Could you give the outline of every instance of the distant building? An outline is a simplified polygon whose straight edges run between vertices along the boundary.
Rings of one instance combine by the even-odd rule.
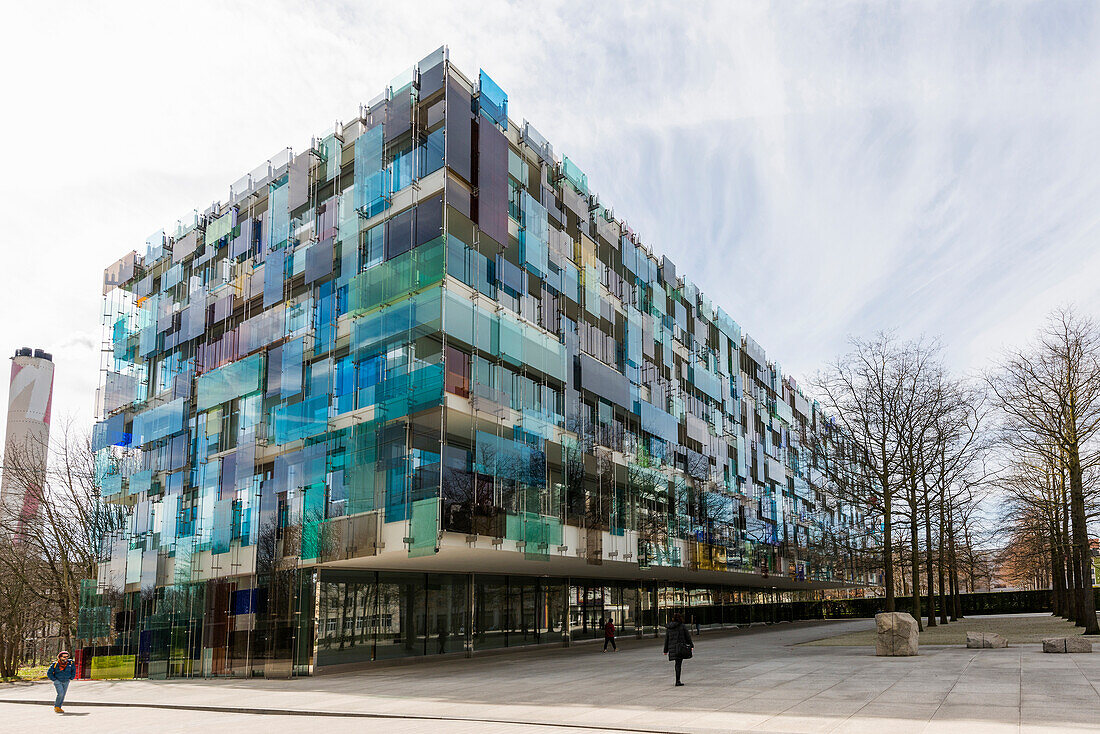
[[[17,350],[12,360],[4,458],[4,469],[0,486],[0,504],[10,512],[18,513],[21,520],[31,516],[36,512],[47,463],[54,370],[52,355],[42,350],[24,347]]]

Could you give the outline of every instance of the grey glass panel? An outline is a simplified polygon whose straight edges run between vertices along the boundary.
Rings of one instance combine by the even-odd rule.
[[[471,197],[469,192],[461,185],[452,179],[448,177],[446,188],[446,200],[449,206],[453,207],[467,218],[471,216]],[[452,221],[452,228],[448,231],[454,232]]]
[[[385,259],[389,260],[410,250],[412,246],[414,210],[409,209],[397,215],[387,222],[385,240]]]
[[[289,178],[288,211],[293,211],[307,203],[309,196],[309,174],[311,158],[311,153],[305,152],[297,156],[291,163],[289,169]]]
[[[265,263],[263,301],[265,308],[275,305],[283,300],[285,272],[285,250],[280,249],[269,253]]]
[[[418,246],[438,237],[442,234],[442,194],[419,203],[416,208],[416,224],[415,245]]]
[[[442,88],[444,83],[445,67],[445,63],[441,62],[428,69],[420,71],[420,98],[425,99]]]
[[[334,239],[330,237],[314,244],[309,248],[306,254],[305,283],[309,284],[324,278],[333,272],[333,261]]]
[[[413,92],[411,88],[398,94],[388,103],[384,127],[384,132],[387,142],[392,140],[411,129],[411,117],[413,97]]]
[[[500,244],[508,244],[508,203],[509,193],[507,168],[508,162],[508,143],[504,133],[494,125],[488,124],[483,120],[478,123],[477,221],[482,232]]]
[[[640,408],[641,426],[643,430],[669,442],[676,442],[678,438],[678,427],[679,423],[676,417],[644,401],[640,401]]]
[[[585,354],[580,354],[576,356],[579,362],[581,381],[579,386],[604,398],[611,402],[628,409],[632,409],[632,402],[630,396],[630,384],[626,377],[612,368]]]
[[[466,181],[472,181],[472,115],[471,108],[472,100],[470,95],[454,78],[448,78],[446,94],[447,114],[445,144],[447,166]]]

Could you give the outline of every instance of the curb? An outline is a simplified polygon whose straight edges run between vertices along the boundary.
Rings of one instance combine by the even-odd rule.
[[[394,719],[502,724],[524,726],[533,726],[610,731],[635,732],[639,734],[679,734],[679,730],[638,728],[600,724],[590,724],[472,717],[419,714],[410,714],[359,712],[317,711],[294,709],[285,709],[145,703],[89,702],[66,700],[65,706],[109,708],[141,708],[263,715],[384,719]],[[0,704],[17,704],[53,706],[53,700],[0,699]]]

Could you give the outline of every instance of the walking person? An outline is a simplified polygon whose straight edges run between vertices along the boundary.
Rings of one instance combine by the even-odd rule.
[[[606,652],[608,643],[611,644],[613,651],[617,651],[617,647],[615,637],[616,633],[616,629],[612,619],[608,618],[604,627],[604,640],[603,652]]]
[[[49,667],[46,674],[47,678],[53,683],[56,693],[54,709],[55,713],[64,713],[62,706],[69,684],[76,674],[75,665],[67,651],[61,651],[56,659]]]
[[[692,657],[693,643],[689,630],[683,621],[682,614],[676,613],[666,629],[666,635],[664,647],[664,653],[668,655],[669,660],[675,663],[676,686],[684,685],[681,681],[682,660]]]

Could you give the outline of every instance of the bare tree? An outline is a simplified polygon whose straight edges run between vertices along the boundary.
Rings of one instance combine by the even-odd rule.
[[[812,383],[826,409],[838,423],[841,430],[857,452],[852,461],[833,461],[830,465],[835,474],[835,485],[851,493],[844,499],[883,514],[883,561],[886,611],[895,611],[895,593],[893,535],[893,500],[898,491],[897,482],[902,458],[896,430],[896,414],[905,384],[897,366],[903,351],[892,334],[883,332],[868,340],[852,339],[850,352],[836,359]]]
[[[25,584],[26,599],[54,626],[67,647],[71,647],[79,609],[81,580],[95,578],[103,540],[123,526],[125,516],[123,507],[102,503],[95,467],[95,456],[90,437],[75,431],[70,422],[54,426],[55,439],[50,447],[48,468],[43,469],[40,459],[42,447],[10,447],[4,459],[4,468],[13,483],[32,496],[29,505],[37,508],[33,514],[0,509],[0,535],[12,545],[0,557],[0,573],[13,584]]]
[[[1100,461],[1097,439],[1100,435],[1100,331],[1092,320],[1078,315],[1068,307],[1051,313],[1032,345],[1006,355],[999,368],[987,378],[1002,416],[1000,436],[1004,445],[1010,449],[1030,449],[1041,452],[1060,471],[1065,471],[1069,493],[1069,519],[1073,537],[1072,562],[1076,623],[1089,634],[1100,634],[1091,582],[1091,559],[1087,530],[1085,474]]]

